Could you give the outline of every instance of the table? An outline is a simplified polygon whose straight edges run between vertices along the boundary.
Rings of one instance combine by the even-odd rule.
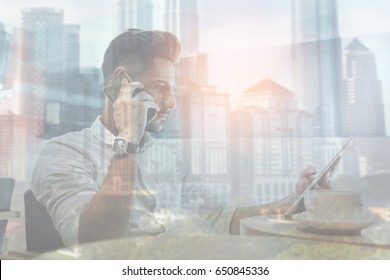
[[[78,245],[43,254],[37,259],[82,259],[145,260],[149,259],[158,260],[167,260],[171,259],[178,260],[211,260],[215,259],[222,260],[243,260],[258,259],[269,260],[288,259],[365,259],[363,260],[390,259],[390,249],[348,244],[339,244],[332,242],[321,241],[306,239],[298,239],[282,237],[256,236],[189,236],[166,237],[163,235],[154,237],[135,237],[103,241]]]
[[[20,212],[16,211],[0,211],[0,220],[7,220],[12,218],[16,218],[20,217]]]
[[[260,216],[252,217],[241,220],[240,225],[240,235],[252,235],[275,236],[289,238],[304,239],[316,241],[332,242],[346,244],[350,244],[370,247],[390,249],[390,222],[379,222],[367,228],[362,230],[360,235],[339,235],[314,233],[308,230],[299,222],[293,220],[291,221],[287,220],[281,215],[270,215],[268,216]]]
[[[16,218],[20,217],[20,212],[16,211],[0,211],[0,258],[3,258],[2,253],[7,251],[6,231],[7,220],[11,219],[12,218]],[[3,246],[3,241],[4,243],[4,249]]]

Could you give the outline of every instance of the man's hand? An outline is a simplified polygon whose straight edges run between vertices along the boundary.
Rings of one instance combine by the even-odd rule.
[[[297,197],[302,194],[305,190],[312,182],[315,178],[316,172],[314,166],[308,166],[303,169],[299,176],[296,186],[295,195]],[[339,162],[340,162],[341,156],[339,156],[326,172],[322,176],[318,181],[311,189],[330,189],[330,179],[332,174],[336,168]],[[301,212],[305,210],[304,204],[304,200],[302,199],[295,209],[291,209],[290,213],[296,213]]]
[[[298,197],[298,196],[302,194],[312,181],[314,180],[316,172],[314,166],[306,166],[301,172],[298,178],[298,180],[296,184],[295,193],[290,198],[288,203],[288,207],[290,207]],[[294,208],[290,209],[289,208],[288,214],[292,214],[302,212],[305,210],[304,204],[304,200],[302,199]]]
[[[138,145],[145,132],[145,128],[147,123],[147,112],[149,108],[153,108],[159,112],[159,107],[154,101],[153,97],[144,91],[137,94],[133,97],[134,91],[137,89],[142,89],[143,87],[142,83],[136,82],[128,83],[127,79],[122,79],[120,93],[113,105],[114,113],[114,118],[116,126],[119,133],[118,136],[125,138],[132,143]]]
[[[315,179],[316,171],[314,167],[315,166],[306,166],[308,167],[304,168],[299,177],[298,181],[296,185],[296,192],[298,195],[302,193],[311,182]],[[330,189],[330,179],[332,175],[337,167],[341,159],[340,155],[318,181],[318,183],[311,189]]]
[[[310,183],[314,180],[316,172],[314,166],[306,166],[301,172],[299,176],[298,180],[296,184],[296,194],[299,195],[303,192]]]
[[[326,172],[320,179],[318,183],[319,187],[323,189],[330,189],[330,180],[341,159],[341,156],[338,156],[336,160],[334,162]]]

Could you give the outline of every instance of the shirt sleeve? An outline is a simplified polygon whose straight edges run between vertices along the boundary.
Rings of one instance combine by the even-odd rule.
[[[225,205],[227,206],[222,206],[211,211],[207,214],[203,214],[206,225],[209,225],[209,228],[208,233],[215,234],[223,234],[227,235],[231,233],[230,232],[231,222],[234,214],[237,208],[237,206],[233,205]]]
[[[227,203],[224,205],[203,205],[208,209],[202,209],[202,206],[199,207],[198,213],[196,213],[197,218],[196,218],[198,226],[202,232],[209,234],[230,234],[230,228],[232,219],[235,212],[238,206],[236,203]],[[202,184],[202,179],[194,177],[191,173],[189,168],[188,168],[183,179],[183,191],[182,198],[184,202],[187,202],[187,208],[192,208],[188,203],[198,192],[197,187]]]
[[[32,190],[36,198],[42,205],[46,206],[48,213],[51,217],[54,225],[62,238],[65,245],[75,244],[79,243],[78,237],[79,221],[81,212],[84,206],[91,200],[98,190],[98,185],[93,179],[93,167],[91,162],[86,159],[84,155],[72,147],[59,142],[49,142],[43,147],[34,170],[32,178]]]

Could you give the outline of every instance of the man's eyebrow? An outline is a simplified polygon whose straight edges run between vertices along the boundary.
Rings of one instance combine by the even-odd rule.
[[[156,80],[151,82],[156,83],[161,83],[165,85],[163,86],[170,86],[173,90],[175,87],[175,85],[170,85],[170,83],[164,80]]]

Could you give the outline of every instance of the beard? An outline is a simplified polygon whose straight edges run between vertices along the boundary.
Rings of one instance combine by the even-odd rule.
[[[152,120],[146,125],[145,130],[148,132],[154,133],[158,133],[162,132],[164,124],[166,121],[169,113],[168,110],[160,110]]]

